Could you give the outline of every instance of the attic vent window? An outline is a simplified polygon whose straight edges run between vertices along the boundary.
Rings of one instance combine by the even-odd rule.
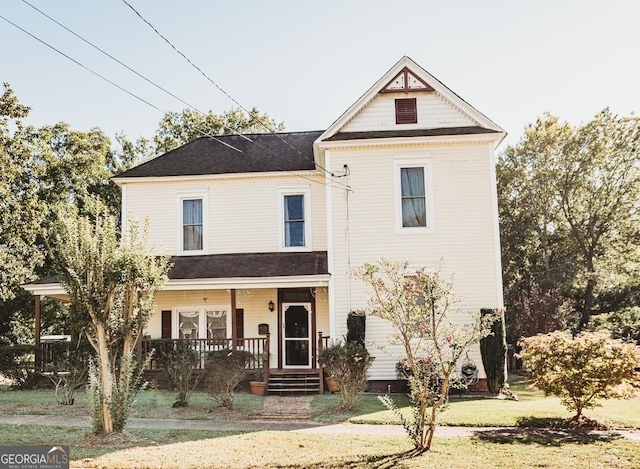
[[[396,124],[413,124],[417,123],[417,109],[416,98],[406,98],[404,99],[396,99],[395,102],[396,120]]]

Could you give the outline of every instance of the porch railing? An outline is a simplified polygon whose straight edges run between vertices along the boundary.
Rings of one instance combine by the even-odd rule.
[[[240,338],[234,339],[230,338],[212,339],[143,339],[140,347],[144,358],[153,350],[155,351],[148,364],[147,369],[153,370],[158,369],[162,369],[162,365],[160,361],[157,357],[163,352],[172,350],[178,343],[187,344],[191,349],[197,353],[200,359],[197,368],[202,369],[205,367],[208,354],[215,351],[234,350],[242,350],[250,353],[251,357],[247,365],[247,369],[254,370],[268,368],[269,358],[269,337],[262,337],[258,338]]]

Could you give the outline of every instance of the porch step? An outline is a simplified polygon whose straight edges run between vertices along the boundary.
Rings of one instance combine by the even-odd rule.
[[[316,370],[273,370],[270,374],[267,387],[267,395],[278,395],[282,396],[289,395],[295,395],[318,394],[320,391],[320,385],[319,372]]]

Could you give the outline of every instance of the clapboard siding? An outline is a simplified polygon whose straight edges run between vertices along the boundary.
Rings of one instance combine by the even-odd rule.
[[[476,310],[482,307],[501,305],[497,282],[497,260],[492,192],[496,189],[492,184],[489,147],[485,144],[456,144],[390,149],[333,150],[331,157],[332,167],[341,167],[346,163],[350,170],[348,181],[353,190],[349,195],[348,246],[346,237],[347,215],[344,192],[332,189],[334,284],[336,310],[336,335],[340,337],[346,333],[346,315],[349,310],[365,308],[368,293],[362,282],[347,275],[348,270],[347,259],[351,261],[351,268],[381,259],[408,260],[415,266],[435,267],[443,258],[445,275],[454,275],[455,290],[462,300],[458,307]],[[432,164],[435,232],[420,234],[397,234],[395,224],[394,173],[393,160],[413,158],[430,158]],[[371,379],[393,379],[395,375],[395,363],[402,354],[400,348],[387,346],[390,329],[385,322],[373,318],[367,324],[367,338],[376,357],[372,371]],[[464,324],[467,314],[458,313],[453,320]],[[482,367],[475,350],[469,356]]]
[[[437,93],[412,93],[411,97],[417,97],[417,114],[418,120],[416,124],[396,124],[395,111],[395,99],[408,97],[406,93],[389,93],[379,94],[358,114],[342,128],[340,132],[370,131],[454,127],[475,126],[479,124],[467,116]]]
[[[179,193],[186,191],[201,191],[208,194],[209,254],[253,252],[273,252],[280,249],[279,202],[278,189],[294,187],[309,188],[311,197],[312,250],[326,250],[326,226],[324,180],[316,176],[306,178],[286,176],[278,178],[240,178],[197,181],[142,183],[128,183],[125,192],[127,212],[140,220],[149,218],[150,223],[149,244],[158,246],[158,250],[172,254],[178,254]]]

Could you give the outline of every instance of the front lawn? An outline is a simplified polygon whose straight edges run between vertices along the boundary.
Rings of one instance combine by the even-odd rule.
[[[440,424],[466,427],[545,425],[555,420],[572,417],[556,397],[544,397],[543,393],[530,387],[529,382],[520,376],[512,375],[510,379],[511,390],[517,394],[520,400],[516,402],[469,395],[451,398],[450,406],[440,417]],[[171,408],[176,394],[172,392],[153,389],[140,392],[132,409],[130,417],[137,418],[212,420],[247,420],[260,418],[264,398],[241,392],[236,393],[233,411],[218,408],[216,402],[207,393],[199,392],[194,393],[189,406],[184,408]],[[57,404],[52,390],[37,390],[33,391],[0,391],[0,414],[20,415],[25,414],[80,416],[89,416],[85,393],[81,391],[76,393],[76,403],[72,406],[62,406]],[[324,423],[338,422],[348,420],[354,423],[389,424],[399,423],[396,416],[382,405],[375,394],[364,395],[352,412],[339,411],[340,397],[338,393],[315,396],[312,402],[312,420]],[[615,400],[603,401],[602,407],[586,411],[587,416],[603,421],[615,426],[640,429],[640,396],[632,400]],[[408,413],[408,398],[404,395],[393,395],[394,401]]]
[[[449,407],[440,416],[439,423],[443,425],[477,427],[540,425],[560,419],[566,419],[572,416],[560,403],[557,397],[545,397],[544,393],[531,387],[529,381],[519,375],[511,375],[509,381],[511,390],[518,395],[520,401],[510,401],[470,395],[451,398]],[[336,410],[340,403],[339,395],[324,395],[316,398],[312,404],[316,412],[314,418],[320,421],[343,420],[347,418],[354,423],[383,424],[399,424],[397,417],[383,406],[374,395],[365,395],[351,414],[342,413]],[[630,400],[614,400],[602,401],[603,406],[585,411],[586,415],[614,426],[640,429],[640,396]],[[405,396],[393,396],[398,406],[402,408],[405,415],[409,415],[408,401]]]
[[[542,432],[527,435],[505,432],[499,432],[471,438],[435,438],[432,452],[416,457],[408,457],[412,446],[407,438],[389,436],[316,434],[305,432],[262,432],[239,434],[218,432],[132,429],[125,446],[99,442],[85,435],[86,429],[50,427],[0,425],[0,432],[6,445],[38,444],[49,445],[70,445],[72,467],[97,468],[132,468],[155,467],[188,469],[204,467],[215,468],[283,467],[294,468],[343,468],[397,467],[403,468],[443,467],[452,468],[511,468],[517,460],[517,465],[525,467],[640,468],[640,442],[617,439],[609,440],[593,435],[583,435],[576,438]]]

